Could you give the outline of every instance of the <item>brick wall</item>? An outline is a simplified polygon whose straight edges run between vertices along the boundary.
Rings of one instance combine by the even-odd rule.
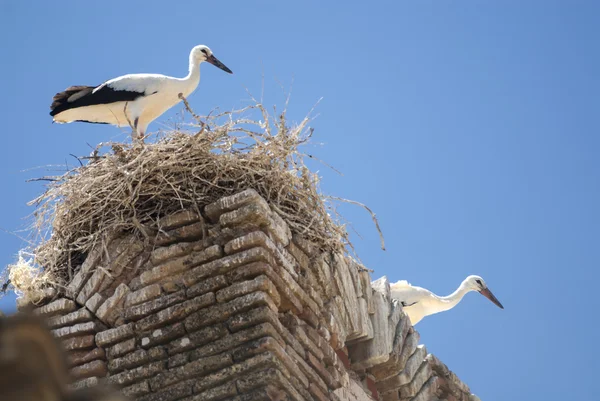
[[[321,252],[308,242],[292,234],[288,226],[254,190],[247,190],[205,206],[201,214],[185,211],[160,219],[157,237],[144,241],[129,235],[115,236],[108,245],[92,250],[65,289],[47,289],[39,294],[34,313],[45,316],[55,336],[59,338],[67,352],[75,387],[93,386],[100,380],[106,380],[121,387],[124,394],[141,401],[200,400],[386,400],[475,400],[468,388],[442,363],[418,344],[420,338],[397,303],[390,299],[389,284],[385,277],[372,283],[368,272],[343,255]],[[33,307],[21,304],[21,310]]]

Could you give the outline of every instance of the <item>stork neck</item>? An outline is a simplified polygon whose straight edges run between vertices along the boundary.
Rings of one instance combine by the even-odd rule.
[[[471,291],[467,286],[464,281],[453,293],[447,296],[442,296],[438,298],[440,302],[440,311],[448,310],[452,308],[458,304],[466,294]]]
[[[200,62],[190,56],[189,66],[189,70],[188,75],[183,79],[187,82],[190,89],[190,93],[195,89],[199,82],[200,78]]]

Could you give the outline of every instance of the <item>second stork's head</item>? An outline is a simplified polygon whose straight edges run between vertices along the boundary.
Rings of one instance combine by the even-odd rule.
[[[208,46],[202,45],[198,45],[193,48],[190,54],[190,59],[195,63],[200,63],[205,61],[212,64],[217,67],[228,73],[232,73],[232,71],[220,61],[216,58]]]
[[[504,309],[503,306],[490,290],[485,282],[482,277],[475,275],[471,275],[466,278],[463,283],[469,290],[476,291],[483,295],[496,305],[502,309]]]

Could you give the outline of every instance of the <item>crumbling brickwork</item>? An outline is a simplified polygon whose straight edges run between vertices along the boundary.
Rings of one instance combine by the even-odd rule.
[[[369,273],[349,258],[316,249],[312,244],[291,233],[287,225],[254,190],[247,190],[205,206],[201,212],[185,211],[160,219],[159,234],[151,239],[138,239],[130,235],[115,236],[106,246],[99,246],[89,254],[65,289],[47,289],[38,295],[34,312],[46,317],[54,335],[60,339],[66,351],[76,387],[92,386],[103,378],[121,387],[124,394],[139,401],[203,400],[316,400],[474,400],[468,388],[434,356],[427,353],[398,303],[390,299],[389,284],[385,278],[372,282]]]

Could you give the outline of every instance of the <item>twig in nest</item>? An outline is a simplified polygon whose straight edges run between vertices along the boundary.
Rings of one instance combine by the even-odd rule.
[[[200,124],[201,128],[201,130],[196,136],[204,132],[205,128],[209,130],[211,130],[210,129],[204,121],[202,121],[201,117],[196,114],[191,108],[187,100],[183,94],[184,93],[179,93],[178,96],[183,102],[187,111],[191,114],[194,119]]]
[[[373,221],[375,224],[380,237],[381,249],[385,251],[385,246],[384,237],[375,214],[369,207],[359,202],[342,198],[332,196],[328,196],[329,200],[330,199],[341,201],[347,203],[356,205],[362,207],[370,213]]]

